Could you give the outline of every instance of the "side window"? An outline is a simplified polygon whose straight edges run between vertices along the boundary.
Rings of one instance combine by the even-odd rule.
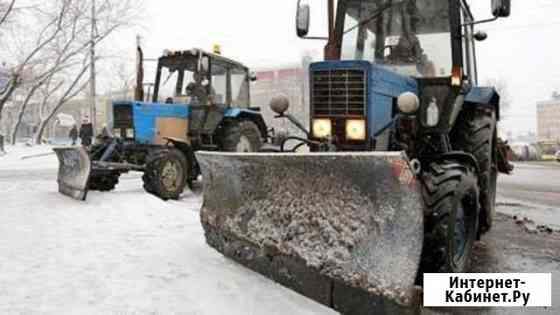
[[[189,70],[185,70],[184,69],[183,74],[182,78],[179,74],[177,90],[175,97],[185,97],[187,94],[187,86],[192,82],[194,82],[193,73],[193,72]]]
[[[176,95],[176,88],[178,80],[178,76],[179,72],[178,70],[172,69],[165,67],[161,67],[161,81],[159,89],[158,99],[157,101],[162,103],[169,99],[173,99]]]
[[[232,99],[232,106],[238,107],[245,108],[249,106],[249,84],[247,72],[243,69],[232,69],[231,72]]]
[[[226,100],[227,88],[227,71],[226,67],[213,63],[211,67],[211,89],[210,93],[214,100],[215,104],[225,104]]]

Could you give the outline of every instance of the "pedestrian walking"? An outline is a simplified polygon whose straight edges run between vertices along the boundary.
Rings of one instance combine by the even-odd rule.
[[[69,133],[69,138],[71,139],[73,147],[75,145],[76,145],[77,140],[78,136],[78,129],[76,125],[77,124],[74,124],[71,129]]]
[[[79,132],[79,138],[80,136],[82,146],[90,146],[92,143],[93,132],[93,128],[92,124],[87,117],[85,118],[84,118],[81,126]]]

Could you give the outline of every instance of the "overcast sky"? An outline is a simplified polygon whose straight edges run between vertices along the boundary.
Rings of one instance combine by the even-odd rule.
[[[142,34],[146,57],[157,57],[166,49],[185,49],[196,47],[211,50],[213,44],[220,44],[224,55],[241,61],[253,68],[266,67],[299,63],[302,55],[306,50],[321,54],[325,42],[302,40],[295,35],[294,19],[296,8],[296,0],[245,0],[241,1],[223,0],[146,0],[146,18],[142,20],[143,27],[134,31]],[[536,102],[549,98],[553,90],[560,88],[560,62],[558,38],[560,31],[560,0],[513,0],[513,10],[511,18],[488,24],[479,25],[478,29],[487,31],[489,36],[485,42],[478,44],[479,78],[482,83],[491,78],[506,80],[513,106],[502,123],[516,133],[536,129]],[[490,0],[469,0],[476,18],[490,18]],[[323,12],[317,12],[324,0],[309,0],[320,4],[314,6],[315,13],[312,22],[313,33],[319,34],[327,21],[317,17]],[[134,33],[130,32],[128,41],[123,41],[127,36],[120,37],[123,47],[128,46],[130,51],[134,51]]]

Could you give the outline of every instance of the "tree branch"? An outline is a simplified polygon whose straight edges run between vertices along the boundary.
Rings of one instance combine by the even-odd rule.
[[[12,0],[8,6],[8,7],[0,19],[0,26],[4,23],[11,12],[14,6],[15,2],[15,0]]]

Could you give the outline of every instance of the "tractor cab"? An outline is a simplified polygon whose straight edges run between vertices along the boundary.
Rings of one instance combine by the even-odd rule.
[[[245,108],[249,107],[249,81],[251,76],[247,67],[237,62],[213,53],[209,53],[199,49],[193,49],[184,51],[166,51],[164,56],[160,57],[156,74],[155,87],[153,98],[153,103],[178,103],[196,105],[204,105]]]

